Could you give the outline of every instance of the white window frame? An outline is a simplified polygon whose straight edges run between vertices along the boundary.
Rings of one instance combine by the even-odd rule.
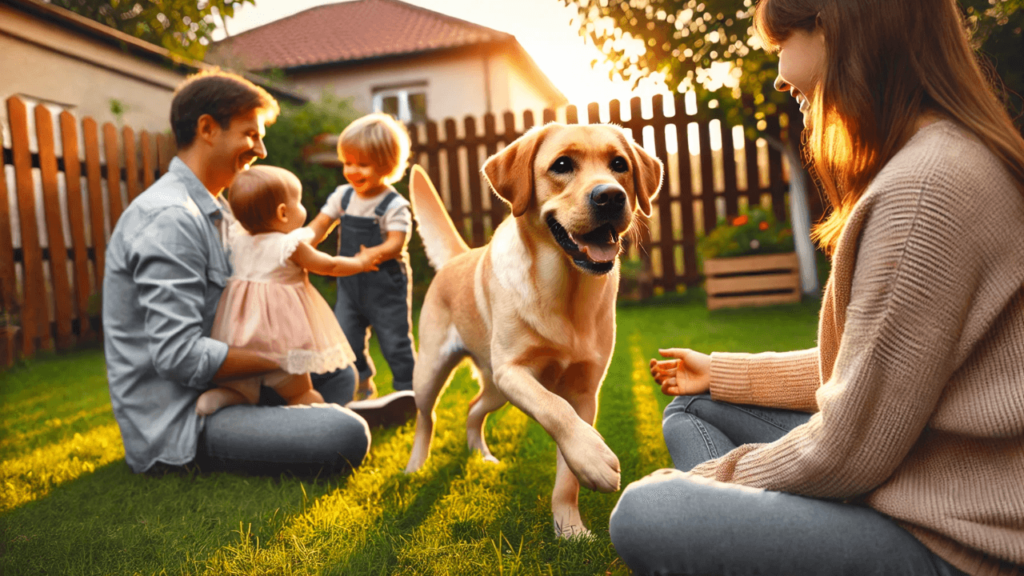
[[[408,123],[412,121],[411,112],[409,105],[409,96],[412,94],[427,94],[427,82],[418,82],[400,86],[393,86],[377,88],[373,88],[372,103],[374,112],[383,112],[383,98],[394,96],[398,98],[398,120],[404,122]]]

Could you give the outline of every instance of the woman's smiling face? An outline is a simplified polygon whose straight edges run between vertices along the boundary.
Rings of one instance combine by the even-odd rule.
[[[819,27],[812,32],[797,30],[779,44],[779,72],[774,84],[776,90],[789,92],[797,101],[804,116],[805,127],[809,121],[810,107],[824,69],[825,61],[825,44],[824,35]]]

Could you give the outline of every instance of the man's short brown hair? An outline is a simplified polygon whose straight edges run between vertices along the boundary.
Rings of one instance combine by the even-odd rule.
[[[269,124],[275,120],[280,111],[277,101],[262,88],[240,76],[215,68],[202,71],[187,78],[175,91],[171,106],[171,125],[179,150],[189,147],[195,139],[198,119],[205,114],[209,115],[225,130],[235,116],[257,109],[266,113],[265,122]]]

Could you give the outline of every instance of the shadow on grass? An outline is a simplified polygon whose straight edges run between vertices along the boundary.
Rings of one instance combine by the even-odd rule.
[[[412,500],[405,506],[390,506],[383,511],[376,524],[378,528],[360,535],[362,541],[342,560],[330,568],[329,574],[390,574],[398,562],[399,549],[425,520],[448,491],[454,479],[463,476],[470,454],[467,447],[462,446],[462,450],[454,455],[454,459],[431,471],[431,479],[416,487]],[[399,493],[407,493],[413,478],[402,473],[388,479],[381,500],[388,502],[399,500]]]

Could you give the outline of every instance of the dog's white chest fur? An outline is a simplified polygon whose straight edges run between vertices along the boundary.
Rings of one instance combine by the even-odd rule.
[[[491,240],[489,256],[495,282],[499,285],[502,298],[507,300],[505,309],[510,309],[538,335],[566,352],[566,362],[587,359],[594,354],[594,345],[583,336],[597,332],[584,325],[606,320],[594,310],[600,309],[602,300],[612,298],[610,305],[614,307],[614,288],[617,284],[617,268],[607,275],[598,277],[583,274],[571,269],[571,264],[556,247],[540,242],[532,253],[519,237],[519,231],[513,219],[508,219],[499,226]]]

